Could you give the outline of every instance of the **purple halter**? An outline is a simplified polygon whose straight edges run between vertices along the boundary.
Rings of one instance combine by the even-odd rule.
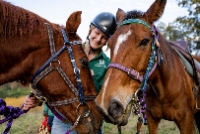
[[[140,73],[135,70],[130,68],[128,68],[120,64],[116,63],[110,63],[108,66],[108,68],[116,68],[120,70],[125,72],[126,73],[132,78],[137,80],[141,82],[143,81],[143,76],[139,74]],[[150,76],[155,70],[157,66],[157,62],[156,62],[151,70],[149,74],[149,78]]]

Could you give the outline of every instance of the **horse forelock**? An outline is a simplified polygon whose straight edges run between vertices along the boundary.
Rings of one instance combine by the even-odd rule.
[[[133,11],[128,11],[126,14],[126,18],[125,16],[124,20],[131,19],[142,18],[144,16],[144,12],[137,10],[131,10]]]
[[[33,32],[34,28],[35,25],[42,24],[41,22],[44,22],[45,19],[43,19],[37,15],[29,11],[19,7],[13,5],[8,2],[2,1],[0,1],[0,26],[1,24],[0,31],[0,37],[1,41],[4,41],[9,39],[9,37],[16,35],[20,36],[26,34],[32,35],[30,34]]]

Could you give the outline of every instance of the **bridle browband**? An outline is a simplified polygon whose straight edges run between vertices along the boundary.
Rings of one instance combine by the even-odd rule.
[[[118,63],[110,63],[108,66],[108,68],[116,68],[126,73],[132,78],[137,80],[141,83],[139,87],[135,93],[134,94],[131,103],[135,105],[133,107],[135,110],[135,114],[141,116],[139,115],[143,115],[144,120],[144,124],[147,124],[147,121],[145,113],[146,106],[145,102],[145,98],[146,94],[145,93],[148,82],[148,79],[155,70],[158,64],[157,63],[156,59],[158,56],[156,52],[156,51],[159,52],[161,58],[163,61],[163,58],[159,48],[156,48],[156,37],[157,37],[156,33],[157,31],[152,29],[146,22],[140,19],[127,19],[129,20],[124,20],[120,25],[120,26],[127,25],[135,23],[137,24],[141,24],[147,27],[153,34],[153,40],[151,48],[151,52],[146,70],[144,76],[140,75],[140,72],[137,71],[133,69],[122,65]],[[142,91],[142,94],[139,95],[139,91]]]
[[[77,112],[78,117],[76,121],[72,127],[65,133],[69,133],[78,123],[81,117],[86,117],[88,116],[90,112],[90,108],[88,104],[84,101],[88,101],[93,100],[97,97],[95,96],[84,96],[82,86],[80,75],[80,70],[77,66],[75,60],[72,48],[74,46],[83,44],[82,43],[82,41],[76,41],[70,42],[67,37],[65,31],[61,27],[61,31],[64,39],[64,44],[56,53],[54,40],[53,35],[53,33],[51,27],[48,23],[45,23],[47,27],[50,44],[51,57],[44,63],[34,75],[31,81],[33,89],[34,89],[39,92],[41,92],[36,89],[38,83],[41,79],[52,71],[55,70],[57,70],[60,75],[64,80],[65,82],[76,96],[75,98],[70,98],[66,100],[54,102],[48,102],[47,98],[46,100],[47,102],[46,103],[49,108],[54,114],[54,115],[64,123],[68,123],[69,121],[61,115],[59,114],[55,108],[57,106],[65,105],[70,104],[74,102],[80,102],[76,109],[76,114]],[[73,85],[69,78],[63,70],[60,65],[60,61],[57,58],[58,55],[66,49],[67,49],[71,62],[72,65],[74,69],[74,72],[77,84],[77,88]],[[86,104],[88,108],[88,109],[87,113],[84,113],[84,115],[78,113],[79,106],[83,105]],[[58,63],[57,67],[55,67],[51,64],[54,62],[56,62]],[[42,98],[44,98],[43,95]]]

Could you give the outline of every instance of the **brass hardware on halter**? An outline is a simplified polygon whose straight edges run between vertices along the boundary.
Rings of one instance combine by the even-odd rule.
[[[140,90],[140,88],[137,89],[134,95],[133,94],[132,103],[133,103],[133,109],[132,110],[135,110],[135,112],[138,112],[138,117],[140,115],[141,112],[140,112],[140,102],[138,101],[138,94]],[[134,111],[133,112],[134,112]]]
[[[135,72],[137,71],[134,72],[138,75],[135,76],[131,74],[131,71],[134,69],[129,68],[127,73],[128,73],[129,76],[134,79],[139,80],[139,72]]]
[[[89,116],[90,112],[90,105],[89,107],[88,103],[84,103],[84,104],[81,103],[77,106],[76,111],[77,115],[81,117],[81,118],[85,118]],[[81,106],[84,106],[82,105],[86,105],[88,110],[86,111],[88,112],[84,112],[83,114],[78,113],[80,112],[78,111]]]
[[[54,69],[58,69],[60,66],[60,61],[57,59],[55,59],[51,62],[50,63],[50,67],[51,65]],[[56,66],[52,64],[54,61],[54,63],[57,62],[57,67],[54,67]]]
[[[67,133],[67,134],[77,126],[79,121],[81,117],[82,116],[78,116],[77,120],[76,121],[73,125],[73,127],[72,125],[66,133]]]
[[[200,110],[200,106],[199,108],[196,100],[196,109],[199,110]]]

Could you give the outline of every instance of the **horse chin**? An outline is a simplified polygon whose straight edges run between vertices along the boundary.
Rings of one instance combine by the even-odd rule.
[[[96,124],[91,121],[94,120],[90,118],[92,117],[87,117],[89,118],[84,118],[79,122],[77,127],[75,128],[77,133],[82,134],[93,134],[97,133],[100,127],[100,125],[98,125],[98,127],[93,126]]]
[[[75,127],[77,133],[82,134],[97,134],[103,122],[103,120],[102,115],[97,111],[99,110],[97,110],[95,105],[91,105],[94,104],[94,101],[89,101],[88,103],[89,107],[88,106],[84,107],[82,105],[77,112],[78,113],[80,114],[78,115],[84,115],[88,117],[81,116],[80,121],[79,120],[77,127]],[[89,113],[88,115],[88,111],[90,111]]]

